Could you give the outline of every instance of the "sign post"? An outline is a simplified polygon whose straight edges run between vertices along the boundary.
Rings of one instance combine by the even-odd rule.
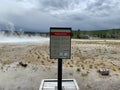
[[[58,59],[58,90],[62,90],[62,59]]]
[[[71,53],[71,28],[63,28],[51,27],[50,30],[50,58],[53,59],[58,59],[58,87],[57,85],[58,89],[58,90],[62,90],[62,59],[70,59]]]

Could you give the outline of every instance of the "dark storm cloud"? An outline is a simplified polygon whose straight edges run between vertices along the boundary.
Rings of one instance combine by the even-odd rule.
[[[22,28],[22,27],[35,29],[40,30],[48,30],[50,26],[69,26],[74,28],[87,29],[87,30],[92,29],[98,29],[115,28],[119,28],[120,23],[119,18],[120,20],[120,1],[118,0],[112,0],[114,1],[108,0],[15,0],[9,1],[11,0],[1,0],[0,7],[0,19],[1,27],[8,27],[7,25],[17,26]]]

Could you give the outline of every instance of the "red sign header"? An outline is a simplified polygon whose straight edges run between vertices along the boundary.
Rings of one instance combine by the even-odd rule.
[[[69,32],[51,32],[50,35],[53,36],[70,36],[72,34]]]

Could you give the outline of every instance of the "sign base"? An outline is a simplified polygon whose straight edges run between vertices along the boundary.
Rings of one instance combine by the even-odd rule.
[[[40,86],[39,90],[57,90],[57,79],[43,79]],[[75,79],[63,79],[62,82],[62,90],[80,90]]]

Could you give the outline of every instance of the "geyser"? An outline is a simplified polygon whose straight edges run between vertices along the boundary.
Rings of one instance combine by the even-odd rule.
[[[0,43],[28,43],[37,42],[41,43],[49,41],[49,38],[47,37],[43,37],[39,35],[33,35],[35,36],[31,35],[30,36],[25,34],[22,32],[22,33],[18,35],[12,32],[13,33],[7,33],[7,34],[4,32],[0,32]]]

